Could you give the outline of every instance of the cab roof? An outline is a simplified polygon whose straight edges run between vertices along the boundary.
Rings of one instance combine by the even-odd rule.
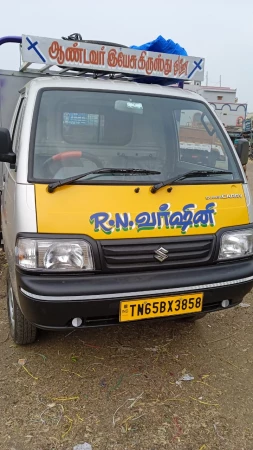
[[[27,95],[30,90],[34,92],[44,89],[72,89],[95,90],[118,92],[129,92],[138,94],[151,95],[174,97],[192,100],[198,100],[207,103],[203,97],[192,91],[186,89],[182,89],[176,86],[163,86],[156,84],[147,84],[124,80],[111,80],[99,78],[95,79],[91,78],[51,76],[47,77],[36,78],[30,81],[24,88]]]

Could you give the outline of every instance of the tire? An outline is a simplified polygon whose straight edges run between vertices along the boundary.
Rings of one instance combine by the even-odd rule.
[[[184,318],[180,319],[182,321],[188,323],[194,323],[199,320],[203,319],[207,314],[208,313],[198,313],[200,314],[195,314],[187,316],[187,314]]]
[[[10,333],[13,339],[16,344],[21,345],[32,344],[36,339],[37,335],[37,331],[36,327],[27,321],[20,309],[14,294],[10,279],[10,276],[8,272],[7,279],[7,304],[9,323],[10,329]]]

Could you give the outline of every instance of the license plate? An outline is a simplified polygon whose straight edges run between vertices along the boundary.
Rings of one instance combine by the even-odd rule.
[[[133,321],[147,319],[151,318],[166,317],[178,315],[182,315],[192,313],[201,312],[203,304],[203,293],[180,295],[167,297],[143,299],[127,301],[121,301],[120,306],[120,316],[119,318],[120,322]]]

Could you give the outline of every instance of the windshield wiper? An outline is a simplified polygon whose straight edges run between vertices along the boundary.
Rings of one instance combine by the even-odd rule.
[[[61,186],[74,183],[76,181],[89,175],[98,174],[104,174],[102,173],[109,174],[130,174],[153,175],[158,175],[162,173],[158,171],[157,171],[142,169],[128,168],[130,169],[124,168],[102,168],[100,169],[99,169],[88,172],[78,175],[66,178],[49,184],[48,185],[47,189],[49,193],[53,193],[55,189]]]
[[[152,186],[151,191],[152,193],[156,193],[162,187],[174,184],[178,181],[185,179],[185,178],[210,176],[214,175],[225,174],[231,174],[234,172],[223,170],[197,170],[193,171],[187,172],[186,173],[179,175],[176,176],[172,178],[156,184]]]

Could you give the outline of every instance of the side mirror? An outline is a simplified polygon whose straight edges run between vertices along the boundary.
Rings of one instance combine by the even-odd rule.
[[[11,164],[15,164],[16,160],[16,155],[12,150],[12,144],[10,134],[8,129],[4,128],[0,128],[0,162],[7,162]]]
[[[248,161],[249,153],[249,143],[247,139],[238,139],[236,140],[235,141],[235,148],[238,155],[242,164],[242,165],[246,165]]]

